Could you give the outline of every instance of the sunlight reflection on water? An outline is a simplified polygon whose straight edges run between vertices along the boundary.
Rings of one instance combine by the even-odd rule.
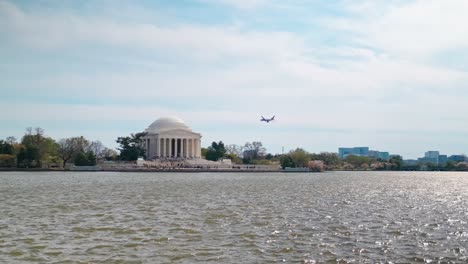
[[[468,227],[468,173],[384,172],[336,172],[312,174],[260,174],[160,173],[0,172],[0,263],[46,262],[59,263],[73,262],[114,263],[221,262],[226,263],[280,261],[309,263],[336,262],[344,263],[363,262],[446,262],[467,263]]]

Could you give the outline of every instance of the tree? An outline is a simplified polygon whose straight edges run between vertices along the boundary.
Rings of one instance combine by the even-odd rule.
[[[10,155],[14,154],[14,149],[12,144],[11,144],[7,141],[0,140],[0,154],[10,154]]]
[[[280,159],[280,163],[282,168],[285,169],[287,167],[296,167],[296,166],[293,160],[290,155],[286,154],[287,155],[282,155]]]
[[[389,163],[391,164],[391,169],[394,170],[401,170],[403,166],[403,160],[401,156],[397,155],[390,157]]]
[[[295,150],[290,152],[289,155],[293,161],[296,167],[307,167],[309,160],[310,160],[309,155],[306,151],[300,148],[298,148]]]
[[[88,164],[88,160],[85,153],[81,152],[77,154],[74,159],[74,165],[77,166],[87,166]]]
[[[101,141],[97,140],[91,142],[88,148],[88,151],[92,151],[95,155],[97,160],[98,159],[103,159],[105,156],[105,152],[106,148]]]
[[[119,158],[120,160],[129,161],[133,161],[137,160],[139,156],[145,157],[145,150],[143,147],[143,137],[148,133],[144,132],[132,134],[128,137],[120,137],[115,141],[121,145],[118,149],[120,152]]]
[[[105,160],[116,160],[118,155],[117,151],[113,150],[114,149],[104,148],[103,153],[104,154],[102,154]]]
[[[91,151],[89,151],[85,152],[87,153],[83,152],[78,153],[74,159],[74,165],[79,166],[92,166],[96,165],[96,158],[95,154]]]
[[[95,166],[97,164],[97,160],[96,156],[93,151],[89,151],[86,153],[86,157],[88,161],[88,166]]]
[[[242,164],[242,159],[236,155],[232,153],[233,154],[226,154],[226,158],[228,158],[233,162],[231,163],[238,164]]]
[[[445,166],[445,170],[451,171],[456,170],[456,163],[452,161],[448,161]]]
[[[25,167],[39,167],[45,164],[47,164],[56,159],[58,152],[58,146],[55,140],[51,138],[44,135],[44,130],[40,127],[33,129],[30,127],[26,129],[26,132],[21,141],[21,145],[25,148],[21,154],[21,148],[18,154],[18,164]],[[13,142],[16,140],[13,138],[8,139]]]
[[[266,148],[264,148],[261,142],[251,142],[253,143],[246,142],[243,148],[243,159],[245,163],[250,163],[251,160],[255,160],[264,157],[266,153]]]
[[[340,165],[341,161],[337,153],[322,152],[318,154],[310,154],[311,160],[319,160],[323,161],[326,166],[336,166]]]
[[[231,154],[238,156],[236,157],[241,157],[242,155],[242,153],[243,147],[239,145],[233,144],[229,144],[231,145],[226,146],[226,153],[230,155]]]
[[[63,139],[60,140],[58,144],[58,154],[63,163],[63,167],[65,168],[66,163],[71,160],[74,160],[78,154],[82,153],[86,152],[84,151],[90,146],[89,141],[82,136],[80,137],[75,137]]]
[[[39,151],[41,158],[41,163],[46,164],[54,163],[58,160],[60,160],[58,156],[58,146],[57,142],[53,139],[49,137],[44,137],[39,147]]]
[[[226,154],[225,156],[230,159],[231,159],[232,162],[236,164],[242,164],[242,158],[241,160],[242,154],[242,146],[233,144],[229,144],[231,145],[226,146]]]
[[[325,165],[323,161],[321,160],[312,160],[308,162],[308,167],[311,171],[320,172],[324,171],[325,169]]]
[[[458,171],[468,171],[468,162],[460,162],[456,164],[456,167]]]
[[[19,167],[28,168],[32,168],[39,167],[40,165],[40,158],[39,149],[35,146],[24,146],[20,151],[17,157],[18,168]]]
[[[17,143],[17,139],[13,136],[8,136],[10,137],[7,137],[5,141],[11,145],[13,145]]]
[[[226,153],[226,149],[223,142],[221,141],[217,142],[219,143],[213,142],[212,142],[211,146],[207,148],[206,156],[205,156],[207,160],[217,161],[218,160],[221,158],[225,157]]]
[[[201,150],[201,156],[206,158],[207,148],[202,147]]]
[[[363,166],[365,163],[368,167],[373,161],[374,163],[375,159],[365,156],[348,155],[345,159],[346,162],[350,164],[355,168],[359,168]]]

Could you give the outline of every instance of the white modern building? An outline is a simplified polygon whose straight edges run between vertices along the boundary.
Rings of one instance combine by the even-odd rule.
[[[158,119],[151,124],[145,131],[147,134],[143,137],[146,154],[147,159],[172,158],[201,158],[201,134],[194,132],[186,125],[184,121],[176,117],[164,117]]]

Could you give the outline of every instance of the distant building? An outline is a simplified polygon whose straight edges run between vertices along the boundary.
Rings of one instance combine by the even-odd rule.
[[[368,155],[370,157],[372,157],[378,159],[379,157],[380,152],[375,150],[369,150]]]
[[[448,157],[448,161],[456,162],[460,162],[467,161],[467,157],[464,155],[450,155],[452,156]]]
[[[433,158],[438,159],[439,154],[440,155],[439,151],[427,151],[426,153],[425,151],[425,156],[423,157],[428,158]]]
[[[444,166],[447,164],[448,160],[448,159],[447,155],[439,155],[438,160],[438,164]]]
[[[437,165],[438,163],[438,158],[434,158],[422,157],[423,158],[418,158],[418,163],[421,164],[432,164]]]
[[[439,155],[440,157],[439,151],[428,151],[426,152],[425,153],[424,158],[420,158],[417,160],[421,162],[419,163],[429,163],[437,165],[439,164]]]
[[[368,155],[370,157],[372,157],[376,159],[385,160],[389,160],[389,152],[382,152],[374,150],[369,150]]]
[[[414,159],[406,159],[408,160],[403,160],[404,165],[409,166],[415,166],[419,164],[419,161]]]
[[[343,148],[343,147],[338,149],[338,154],[339,158],[343,159],[350,155],[359,156],[365,156],[387,161],[393,156],[388,153],[390,152],[383,152],[376,150],[369,150],[369,147],[361,147]],[[392,155],[395,156],[400,156],[398,155]]]
[[[349,155],[362,156],[368,156],[369,154],[369,148],[367,147],[355,147],[351,148],[339,148],[339,149],[338,153],[340,158],[342,159]]]

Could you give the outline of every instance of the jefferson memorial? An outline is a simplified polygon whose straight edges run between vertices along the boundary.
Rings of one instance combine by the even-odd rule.
[[[146,154],[147,159],[174,158],[201,158],[201,134],[193,132],[185,123],[184,121],[176,117],[164,117],[158,119],[151,124],[145,131],[147,134],[143,137]]]

